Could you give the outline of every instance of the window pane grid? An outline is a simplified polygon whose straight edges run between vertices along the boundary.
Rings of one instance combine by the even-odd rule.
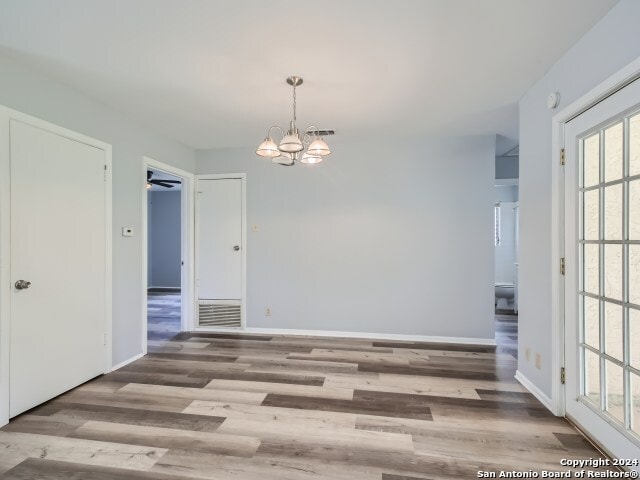
[[[581,341],[579,344],[583,349],[588,350],[600,356],[604,359],[619,366],[624,368],[632,373],[640,374],[640,369],[634,367],[626,364],[622,361],[617,359],[602,352],[599,349]]]
[[[580,258],[579,281],[579,338],[581,395],[599,410],[627,429],[638,435],[639,415],[640,365],[633,365],[634,352],[640,347],[635,345],[632,335],[631,318],[640,318],[640,285],[633,270],[640,254],[640,238],[635,238],[635,231],[639,228],[633,208],[636,184],[640,188],[640,176],[630,164],[630,152],[640,144],[640,134],[630,133],[630,117],[637,123],[640,115],[631,115],[607,125],[579,141],[579,252]],[[633,325],[634,332],[640,331],[640,326]],[[630,279],[630,269],[634,276]]]
[[[595,294],[591,293],[587,291],[580,291],[579,294],[588,297],[598,299],[618,305],[622,306],[626,308],[636,309],[640,309],[640,304],[636,304],[631,302],[626,302],[608,297]]]
[[[633,176],[626,176],[623,178],[612,181],[596,184],[586,187],[580,187],[578,190],[581,192],[585,192],[597,190],[602,187],[606,187],[620,184],[640,179],[640,174],[637,174]]]

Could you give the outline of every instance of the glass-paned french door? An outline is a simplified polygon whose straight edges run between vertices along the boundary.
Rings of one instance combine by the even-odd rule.
[[[640,81],[636,81],[568,123],[565,132],[566,157],[565,184],[565,246],[568,268],[565,289],[565,359],[567,367],[566,406],[567,413],[609,451],[620,456],[640,453]]]
[[[610,125],[600,128],[579,140],[580,176],[580,263],[580,350],[582,378],[581,396],[606,413],[627,429],[640,433],[640,355],[638,330],[640,319],[640,150],[640,112],[617,119]]]

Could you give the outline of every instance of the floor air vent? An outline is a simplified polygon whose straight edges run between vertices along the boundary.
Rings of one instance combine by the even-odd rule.
[[[199,302],[198,307],[198,326],[203,327],[228,328],[233,328],[237,329],[241,328],[241,307],[240,302],[232,302],[209,301],[205,302]]]

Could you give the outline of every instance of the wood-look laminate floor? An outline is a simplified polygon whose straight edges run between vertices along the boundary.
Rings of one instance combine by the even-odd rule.
[[[164,340],[169,340],[180,332],[181,324],[181,296],[179,292],[170,292],[148,291],[147,298],[147,337],[149,341]]]
[[[361,480],[472,479],[479,470],[565,470],[558,465],[562,458],[587,458],[599,455],[566,421],[553,416],[515,381],[514,318],[498,319],[499,341],[510,340],[497,348],[354,339],[185,333],[166,340],[151,338],[147,356],[117,371],[94,380],[16,418],[0,432],[0,479],[167,480],[205,479],[270,480],[348,479]]]

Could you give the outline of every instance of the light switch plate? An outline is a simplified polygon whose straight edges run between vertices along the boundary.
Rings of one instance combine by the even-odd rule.
[[[129,227],[122,227],[122,236],[125,237],[134,237],[133,228]]]

